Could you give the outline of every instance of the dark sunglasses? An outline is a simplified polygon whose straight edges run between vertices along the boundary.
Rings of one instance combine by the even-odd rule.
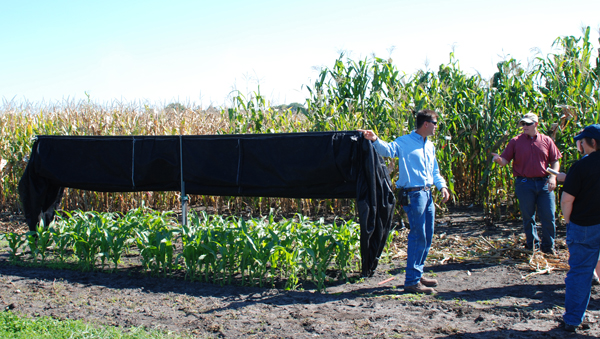
[[[425,120],[428,122],[434,124],[432,125],[437,125],[437,121]]]
[[[521,122],[521,125],[524,126],[531,126],[535,123],[533,122],[528,123],[524,122]]]

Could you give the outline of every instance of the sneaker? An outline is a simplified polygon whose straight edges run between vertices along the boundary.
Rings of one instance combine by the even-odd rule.
[[[438,285],[438,281],[435,279],[430,279],[425,277],[421,277],[420,282],[427,287],[437,287]]]
[[[599,277],[594,275],[593,277],[592,284],[593,285],[600,285],[600,279]]]
[[[426,286],[420,282],[417,283],[417,284],[404,287],[405,292],[414,293],[420,293],[431,294],[435,293],[435,289]]]
[[[568,332],[576,332],[578,325],[573,325],[565,323],[563,323],[563,330],[567,331]]]
[[[553,255],[555,255],[556,254],[554,249],[552,248],[548,248],[550,249],[543,249],[542,252],[546,254]]]

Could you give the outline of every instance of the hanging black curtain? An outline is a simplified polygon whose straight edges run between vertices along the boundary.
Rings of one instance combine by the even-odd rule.
[[[29,228],[34,231],[41,219],[49,225],[60,202],[64,187],[104,192],[165,191],[181,191],[182,173],[186,194],[229,196],[248,196],[302,198],[356,198],[361,229],[362,274],[369,277],[373,274],[391,228],[395,199],[387,169],[381,157],[376,154],[370,142],[357,131],[276,134],[177,136],[38,136],[34,144],[29,162],[19,184],[20,199]]]

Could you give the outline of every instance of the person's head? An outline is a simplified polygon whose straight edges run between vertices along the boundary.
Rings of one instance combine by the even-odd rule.
[[[587,155],[600,149],[600,124],[593,124],[586,127],[576,136],[574,138],[575,141],[580,143],[582,150],[583,148],[583,153]]]
[[[531,136],[535,136],[537,133],[538,120],[538,116],[535,114],[530,112],[524,115],[519,122],[519,126],[523,128],[523,133]]]
[[[432,110],[427,109],[418,112],[416,116],[416,128],[418,133],[425,137],[431,135],[433,135],[436,128],[438,118],[438,114]]]

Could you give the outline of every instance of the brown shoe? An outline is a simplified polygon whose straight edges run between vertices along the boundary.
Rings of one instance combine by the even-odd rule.
[[[427,287],[437,287],[438,285],[438,281],[435,279],[429,279],[425,277],[421,277],[420,282]]]
[[[417,284],[403,287],[405,292],[414,293],[419,293],[432,294],[436,292],[433,288],[427,287],[419,281]]]

